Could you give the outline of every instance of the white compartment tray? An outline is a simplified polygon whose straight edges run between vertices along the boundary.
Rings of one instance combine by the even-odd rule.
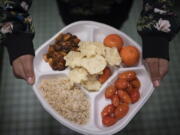
[[[103,42],[103,39],[109,34],[115,33],[120,35],[123,39],[125,45],[133,45],[137,47],[141,52],[141,47],[137,43],[124,33],[110,26],[101,23],[90,21],[80,21],[71,24],[65,27],[56,34],[42,45],[36,50],[36,56],[34,60],[34,68],[36,77],[36,81],[34,85],[33,84],[33,89],[37,97],[44,108],[47,112],[51,114],[54,118],[62,124],[71,129],[82,134],[95,135],[108,135],[113,134],[122,130],[130,121],[141,108],[151,95],[154,89],[148,73],[142,63],[142,56],[137,66],[135,67],[126,68],[122,67],[116,70],[110,78],[102,85],[101,89],[97,92],[87,92],[86,90],[82,90],[88,95],[91,105],[90,110],[90,119],[88,123],[84,125],[78,125],[71,122],[65,119],[54,110],[46,101],[41,94],[39,90],[39,83],[41,80],[58,76],[67,76],[68,72],[68,69],[61,71],[53,71],[49,65],[43,60],[43,56],[47,51],[50,44],[54,43],[56,37],[61,33],[71,33],[77,36],[82,41],[94,41]],[[102,125],[101,114],[102,109],[111,101],[104,98],[104,92],[106,87],[113,83],[116,78],[118,74],[124,71],[128,71],[129,70],[133,70],[137,73],[137,77],[138,77],[141,83],[140,92],[141,97],[137,103],[129,105],[131,106],[127,115],[112,126],[106,127]]]

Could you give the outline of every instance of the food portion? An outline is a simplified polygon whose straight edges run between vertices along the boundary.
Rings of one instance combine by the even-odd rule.
[[[94,55],[96,56],[88,57],[84,57],[81,62],[81,66],[87,70],[89,74],[93,75],[96,74],[101,74],[101,73],[107,65],[107,61],[106,60],[103,56],[99,55]]]
[[[122,59],[122,63],[126,66],[128,67],[132,66],[136,66],[138,64],[140,57],[140,52],[135,46],[129,45],[125,46],[123,41],[122,37],[121,37],[117,34],[110,34],[106,36],[103,41],[104,45],[111,48],[117,48],[119,52],[118,54],[119,54]],[[110,52],[109,50],[109,54],[111,55],[115,55],[117,53]]]
[[[136,66],[138,64],[140,57],[140,53],[138,49],[134,46],[130,45],[126,46],[123,46],[121,50],[119,52],[122,59],[122,62],[127,66]]]
[[[104,42],[104,45],[108,47],[112,47],[110,48],[114,47],[118,48],[119,51],[122,47],[124,43],[122,38],[117,34],[110,34],[106,36],[103,42]]]
[[[100,89],[102,84],[99,82],[97,78],[98,78],[98,75],[88,75],[88,80],[84,81],[81,82],[81,85],[89,91],[96,91]]]
[[[80,89],[84,88],[90,92],[95,92],[101,89],[103,84],[108,83],[112,80],[106,81],[112,76],[113,78],[119,68],[125,68],[135,66],[139,63],[140,57],[140,52],[136,46],[130,45],[125,45],[127,44],[120,35],[113,33],[108,35],[104,38],[102,42],[85,41],[81,41],[77,36],[70,33],[60,33],[56,38],[54,43],[50,45],[46,53],[42,58],[50,65],[53,70],[63,71],[68,66],[67,73],[67,77],[59,77],[41,80],[39,87],[40,91],[42,95],[50,106],[61,116],[67,120],[74,123],[81,125],[88,123],[90,116],[90,109],[91,105],[89,97]],[[136,71],[128,71],[119,73],[116,80],[104,90],[105,100],[109,100],[111,102],[101,110],[101,114],[96,117],[102,117],[102,124],[106,127],[112,126],[127,115],[132,105],[137,102],[140,98],[140,94],[139,90],[141,86],[141,83],[137,76]],[[100,104],[101,106],[104,102],[104,98]],[[94,98],[92,98],[92,103],[94,102]],[[90,96],[91,99],[91,93]]]
[[[140,98],[140,93],[139,91],[141,84],[138,78],[137,77],[136,72],[132,71],[127,71],[120,73],[114,83],[107,87],[104,94],[105,94],[105,98],[110,100],[112,102],[106,106],[105,106],[101,113],[102,121],[103,125],[106,126],[110,126],[114,125],[117,121],[123,118],[128,113],[129,109],[129,105],[132,104],[136,103]]]
[[[71,81],[76,84],[80,84],[88,90],[91,91],[98,91],[101,87],[101,85],[105,83],[112,74],[113,74],[115,67],[120,67],[122,63],[126,66],[135,66],[139,62],[140,54],[139,50],[133,46],[125,46],[123,39],[120,35],[112,33],[108,35],[104,38],[103,42],[97,42],[81,41],[77,36],[70,33],[62,33],[55,39],[55,43],[49,46],[48,51],[44,56],[44,60],[49,63],[53,70],[63,70],[67,67],[69,67],[70,71],[68,76]],[[125,83],[124,81],[119,83]],[[133,82],[136,83],[138,82]]]
[[[106,83],[106,79],[107,81],[108,79],[112,74],[112,72],[110,68],[108,67],[107,67],[102,71],[104,72],[100,75],[99,75],[98,80],[102,85],[105,81]]]
[[[76,83],[80,83],[80,82],[88,80],[88,72],[83,68],[77,68],[79,67],[75,68],[71,70],[70,70],[69,74],[69,78],[70,78],[72,82]]]
[[[60,71],[65,69],[66,68],[65,63],[66,63],[64,59],[64,55],[65,57],[69,51],[73,50],[77,50],[78,46],[78,44],[80,41],[80,40],[77,36],[73,35],[70,33],[65,33],[67,34],[61,33],[60,36],[59,34],[55,40],[55,43],[50,45],[48,49],[48,51],[45,55],[44,53],[44,57],[43,57],[46,62],[49,63],[49,64],[53,70],[60,70]]]
[[[119,55],[117,48],[113,48],[105,47],[105,55],[106,53],[105,58],[107,62],[110,66],[119,66],[121,63],[121,57]]]
[[[110,67],[116,66],[120,66],[121,62],[121,58],[119,55],[117,48],[110,48],[103,45],[105,44],[98,42],[82,42],[82,41],[78,44],[79,48],[75,51],[70,51],[64,58],[66,62],[66,66],[70,67],[69,77],[72,82],[77,83],[78,83],[90,91],[96,91],[100,89],[102,84],[112,75],[112,71],[111,71]],[[76,68],[81,69],[81,72],[79,69],[78,73]]]
[[[90,115],[90,103],[88,98],[85,94],[80,88],[76,86],[66,77],[58,77],[60,78],[46,79],[42,80],[39,87],[40,89],[40,91],[47,102],[51,105],[54,110],[66,119],[77,124],[78,124],[82,125],[87,123],[89,119]]]

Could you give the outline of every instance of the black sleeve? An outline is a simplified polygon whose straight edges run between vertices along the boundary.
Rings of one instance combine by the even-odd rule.
[[[32,1],[30,0],[7,0],[9,1],[4,1],[0,2],[0,42],[1,44],[6,46],[8,51],[11,64],[16,58],[25,54],[29,54],[34,55],[34,53],[33,42],[32,42],[34,35],[34,28],[32,24],[32,19],[29,14],[28,11],[31,5]]]
[[[174,0],[144,0],[143,3],[143,9],[141,12],[137,25],[137,30],[140,35],[142,39],[143,49],[143,58],[163,58],[169,60],[169,43],[173,38],[179,30],[180,26],[177,15],[175,14],[174,7]]]

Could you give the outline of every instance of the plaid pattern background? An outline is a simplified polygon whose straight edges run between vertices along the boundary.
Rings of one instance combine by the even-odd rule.
[[[31,87],[27,85],[24,81],[15,79],[12,73],[10,65],[8,59],[8,55],[6,50],[4,56],[1,67],[2,69],[0,84],[0,135],[79,135],[79,134],[65,127],[59,123],[54,119],[43,109],[35,95]],[[180,104],[179,106],[180,100],[180,62],[179,64],[180,58],[180,32],[176,37],[171,43],[170,50],[170,63],[169,72],[165,79],[162,81],[162,85],[158,88],[155,91],[151,97],[136,116],[133,119],[121,132],[117,133],[117,135],[180,135]],[[64,25],[59,15],[55,0],[35,0],[33,4],[31,9],[31,13],[34,20],[34,24],[36,29],[36,36],[34,42],[36,49],[44,42],[61,29]],[[130,12],[129,18],[124,24],[121,30],[129,35],[138,42],[141,43],[140,38],[136,31],[136,22],[140,12],[141,1],[135,1],[132,8]]]

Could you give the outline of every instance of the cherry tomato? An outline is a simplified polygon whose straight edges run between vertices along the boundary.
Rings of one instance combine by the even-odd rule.
[[[128,94],[130,90],[131,91],[133,88],[131,83],[129,83],[127,89],[126,90]]]
[[[103,70],[103,74],[99,76],[99,78],[98,79],[101,84],[103,84],[112,74],[111,70],[109,70],[111,69],[107,67]]]
[[[114,85],[110,85],[107,89],[106,87],[105,96],[107,98],[112,98],[116,91],[116,89]]]
[[[118,90],[118,95],[121,101],[124,103],[130,104],[131,103],[131,99],[129,95],[126,91],[122,90]]]
[[[126,89],[128,87],[129,83],[127,80],[123,79],[119,79],[115,81],[115,87],[118,89]]]
[[[107,126],[111,126],[117,122],[117,119],[114,117],[108,116],[106,116],[102,118],[102,121],[103,125]]]
[[[113,95],[112,100],[112,104],[116,107],[119,105],[120,101],[119,97],[117,95]]]
[[[132,103],[134,103],[138,101],[140,97],[140,93],[138,89],[136,88],[131,89],[133,90],[128,91],[129,95],[131,99]]]
[[[102,112],[101,111],[101,116],[104,117],[110,115],[114,112],[115,108],[112,104],[108,104],[110,105],[105,106]]]
[[[127,72],[123,72],[118,75],[119,80],[120,79],[124,79],[130,81],[134,80],[135,78],[136,80],[136,72],[132,71],[125,71]]]
[[[115,110],[115,117],[118,119],[120,119],[124,117],[128,112],[129,108],[128,104],[124,103],[120,103],[122,104],[119,104]]]
[[[141,85],[141,84],[138,78],[134,79],[136,80],[131,81],[132,87],[134,88],[138,88],[139,89]]]

